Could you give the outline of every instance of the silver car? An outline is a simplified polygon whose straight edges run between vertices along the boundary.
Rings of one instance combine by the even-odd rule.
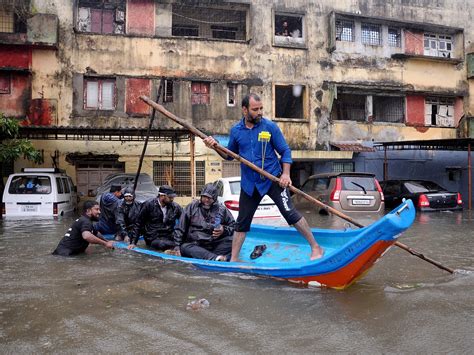
[[[382,214],[384,210],[384,196],[381,188],[374,174],[349,172],[342,173],[325,173],[310,176],[305,182],[301,189],[303,191],[327,205],[343,213],[361,212],[368,213],[378,213]],[[326,213],[325,209],[317,207],[303,197],[295,194],[292,198],[296,208],[300,210],[314,210],[315,208],[321,213]]]

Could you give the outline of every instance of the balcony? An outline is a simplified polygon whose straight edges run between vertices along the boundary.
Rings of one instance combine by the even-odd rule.
[[[15,45],[25,45],[35,47],[56,49],[58,44],[58,30],[59,26],[58,17],[53,14],[37,14],[27,19],[26,22],[21,23],[14,18],[12,13],[12,20],[13,25],[9,31],[4,32],[0,32],[0,44]]]

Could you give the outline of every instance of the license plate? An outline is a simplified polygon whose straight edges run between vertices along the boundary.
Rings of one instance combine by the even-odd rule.
[[[38,210],[38,206],[34,205],[23,205],[21,209],[23,213],[24,212],[37,212]]]
[[[354,199],[353,201],[352,199],[352,204],[355,205],[370,205],[370,200],[358,200]]]

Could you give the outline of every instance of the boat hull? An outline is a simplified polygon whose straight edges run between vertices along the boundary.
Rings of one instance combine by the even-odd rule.
[[[325,250],[324,256],[319,260],[309,261],[310,249],[308,244],[300,234],[293,228],[252,225],[251,230],[248,234],[240,255],[241,262],[221,262],[210,260],[194,259],[170,255],[147,249],[137,247],[131,251],[168,260],[173,260],[192,264],[201,269],[218,272],[232,272],[285,279],[294,282],[309,283],[339,289],[348,287],[366,273],[397,239],[400,234],[411,226],[415,217],[415,208],[409,199],[397,208],[369,226],[360,229],[336,230],[312,229],[313,234],[318,242]],[[266,244],[267,248],[261,257],[253,260],[249,257],[254,247],[261,244]],[[127,249],[126,243],[118,242],[115,247]]]

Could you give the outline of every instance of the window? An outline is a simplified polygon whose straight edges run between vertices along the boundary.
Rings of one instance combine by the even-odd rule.
[[[206,105],[210,104],[210,83],[204,82],[192,82],[191,86],[192,96],[192,105]]]
[[[79,2],[77,16],[77,29],[81,32],[85,32],[107,34],[121,34],[125,33],[125,2],[117,0],[113,1],[100,1],[80,0]]]
[[[63,183],[61,178],[57,177],[56,176],[56,180],[57,190],[59,194],[63,194],[64,192]]]
[[[190,163],[186,161],[162,161],[153,161],[153,176],[154,184],[158,186],[166,184],[173,186],[179,196],[191,196],[191,184]],[[205,183],[205,161],[195,161],[196,179],[196,191],[200,191]]]
[[[0,9],[0,33],[14,33],[14,13],[11,11],[4,10]]]
[[[10,73],[0,72],[0,94],[10,94],[11,92],[11,78]]]
[[[211,25],[212,34],[212,38],[227,39],[235,40],[238,29],[237,27],[220,26],[216,25]]]
[[[171,80],[166,79],[164,83],[164,87],[163,100],[164,103],[172,103],[173,101],[173,81]]]
[[[450,98],[428,97],[425,100],[425,124],[429,126],[454,127],[454,99]]]
[[[335,172],[354,172],[355,170],[355,166],[354,162],[333,162],[332,165],[332,171]]]
[[[102,79],[94,78],[92,79],[85,79],[84,92],[84,109],[107,110],[114,110],[115,108],[116,95],[115,80],[113,79]]]
[[[432,34],[428,34],[424,33],[424,55],[448,58],[452,58],[452,53],[453,45],[452,36]]]
[[[227,87],[227,106],[231,107],[235,106],[236,102],[236,93],[237,85],[235,84],[228,84]]]
[[[230,9],[193,6],[174,3],[172,6],[172,36],[181,36],[233,40],[237,40],[241,41],[246,40],[247,6],[241,6],[235,5]]]
[[[336,119],[341,120],[366,121],[366,114],[365,110],[366,104],[366,95],[346,94],[337,94],[337,100],[335,100],[336,108]]]
[[[23,175],[18,175],[13,177],[8,190],[10,194],[47,194],[51,193],[51,179],[47,176]]]
[[[71,192],[68,179],[66,178],[62,178],[64,188],[64,192],[66,193],[70,193]]]
[[[389,46],[394,47],[401,47],[401,30],[397,28],[389,28],[388,31],[388,42]]]
[[[278,118],[297,118],[301,119],[304,118],[304,107],[305,87],[301,85],[287,85],[283,86],[277,85],[275,88],[275,116]]]
[[[362,23],[361,27],[361,31],[362,43],[367,45],[371,45],[378,46],[382,45],[381,26],[376,24],[372,24]]]
[[[338,93],[335,103],[336,111],[336,115],[333,119],[342,120],[349,120],[363,122],[369,121],[399,123],[403,123],[405,119],[405,98],[400,96],[390,96],[366,94]]]
[[[339,41],[346,41],[353,42],[354,40],[354,21],[340,20],[336,20],[336,40]]]
[[[374,121],[382,122],[403,123],[405,118],[405,97],[377,96],[373,96],[373,117]]]
[[[197,26],[185,25],[181,25],[177,24],[172,26],[172,35],[175,36],[191,36],[198,37],[199,35],[199,27]]]
[[[303,37],[303,16],[297,15],[279,14],[275,14],[275,36],[281,36],[286,37],[299,38]]]

